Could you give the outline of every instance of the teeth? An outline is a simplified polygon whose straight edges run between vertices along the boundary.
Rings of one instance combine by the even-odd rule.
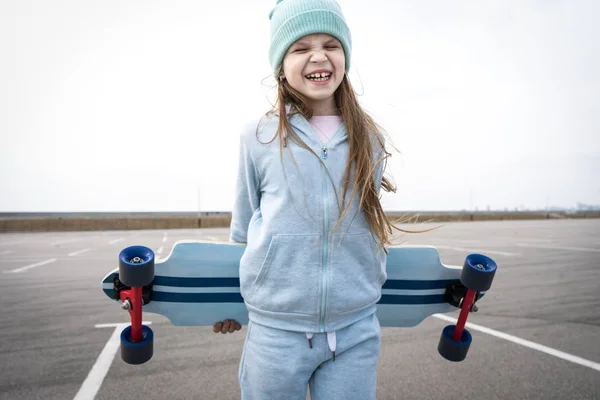
[[[323,73],[319,73],[307,75],[307,78],[319,79],[320,78],[326,78],[330,76],[332,74],[329,72],[321,72]]]

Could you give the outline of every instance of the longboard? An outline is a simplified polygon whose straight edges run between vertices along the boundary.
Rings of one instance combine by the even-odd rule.
[[[240,293],[239,280],[239,262],[246,245],[228,242],[180,241],[175,244],[166,258],[155,261],[154,280],[144,294],[151,300],[143,306],[143,312],[158,314],[164,316],[175,326],[213,326],[216,322],[232,318],[245,326],[248,322],[248,313]],[[387,279],[383,286],[381,298],[377,305],[377,314],[381,327],[414,327],[433,314],[458,311],[460,304],[449,302],[449,288],[459,286],[462,266],[443,265],[436,247],[430,246],[397,246],[388,248],[386,269]],[[119,269],[115,268],[102,279],[102,289],[109,298],[121,302],[115,280],[119,278]],[[481,298],[486,292],[477,292],[477,299]]]

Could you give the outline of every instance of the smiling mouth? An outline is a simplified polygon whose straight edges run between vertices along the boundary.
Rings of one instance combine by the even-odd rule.
[[[320,73],[310,74],[305,77],[310,80],[312,81],[321,82],[323,82],[329,80],[331,76],[331,72],[322,72]]]

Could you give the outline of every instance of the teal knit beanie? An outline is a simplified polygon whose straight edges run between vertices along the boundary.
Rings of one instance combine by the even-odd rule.
[[[270,63],[275,74],[281,64],[285,54],[290,46],[297,40],[306,35],[316,33],[325,33],[333,36],[340,41],[345,53],[345,67],[347,73],[350,65],[352,46],[351,34],[339,5],[335,0],[277,0],[276,6],[272,10],[269,15],[271,22],[271,40],[269,52]]]

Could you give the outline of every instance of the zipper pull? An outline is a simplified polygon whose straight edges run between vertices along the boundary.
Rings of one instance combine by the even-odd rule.
[[[328,156],[327,149],[326,147],[323,147],[323,159],[327,159]]]

